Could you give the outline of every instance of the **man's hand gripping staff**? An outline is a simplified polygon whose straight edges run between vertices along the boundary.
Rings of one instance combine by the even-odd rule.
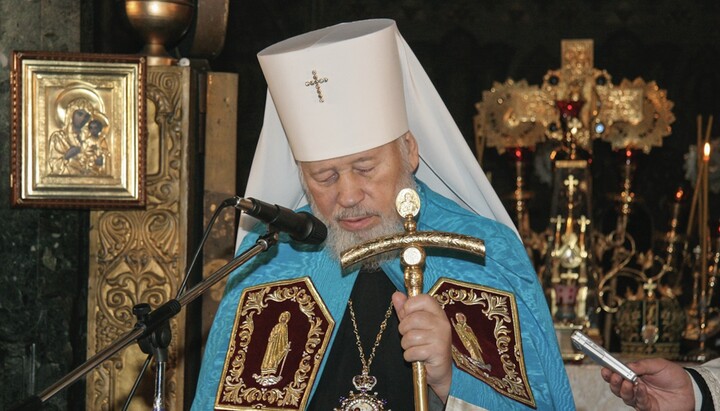
[[[406,358],[410,357],[413,362],[413,374],[415,411],[428,411],[427,383],[444,402],[449,392],[451,377],[450,355],[451,333],[449,322],[440,308],[428,303],[428,296],[422,295],[423,285],[423,268],[426,255],[423,248],[430,247],[452,249],[471,253],[481,257],[485,257],[485,246],[482,240],[472,237],[458,234],[441,232],[418,232],[415,219],[420,209],[420,201],[416,191],[409,189],[402,189],[396,199],[396,209],[404,220],[405,233],[383,237],[364,243],[345,251],[341,256],[341,266],[346,268],[371,257],[388,252],[401,249],[401,262],[404,268],[404,278],[408,297],[394,295],[393,299],[400,321],[400,331],[403,336],[402,343]],[[435,323],[444,321],[447,326],[439,328],[445,332],[433,331],[422,325],[427,321]]]

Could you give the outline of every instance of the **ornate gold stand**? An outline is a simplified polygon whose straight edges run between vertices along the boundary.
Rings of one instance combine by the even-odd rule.
[[[661,146],[663,138],[671,133],[670,125],[675,119],[666,92],[653,83],[639,79],[614,84],[608,71],[594,68],[593,40],[574,39],[561,41],[561,67],[546,72],[541,85],[529,85],[525,80],[494,83],[491,89],[483,92],[482,102],[476,104],[478,113],[474,120],[478,153],[482,153],[485,143],[502,153],[507,150],[530,151],[547,140],[553,151],[548,160],[553,164],[554,183],[552,219],[543,233],[533,233],[529,229],[522,175],[522,163],[516,160],[516,188],[513,199],[516,222],[529,255],[545,266],[537,271],[548,298],[564,359],[573,360],[578,356],[568,338],[574,328],[585,327],[588,334],[599,337],[598,296],[604,293],[612,300],[618,302],[614,273],[621,272],[635,254],[633,239],[625,231],[633,200],[630,177],[627,172],[622,195],[621,213],[616,230],[607,238],[593,228],[590,163],[594,140],[604,140],[614,150],[641,151],[648,153],[654,147]],[[605,311],[605,341],[608,342],[613,325],[612,311]],[[604,273],[605,254],[612,253],[612,261],[608,273]],[[605,279],[606,289],[597,286]],[[632,164],[628,162],[626,172]]]

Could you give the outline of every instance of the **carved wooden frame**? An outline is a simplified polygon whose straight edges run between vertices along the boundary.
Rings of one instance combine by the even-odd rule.
[[[145,163],[146,117],[145,103],[146,62],[143,56],[46,52],[38,51],[14,51],[11,75],[12,123],[10,184],[12,205],[16,207],[106,208],[141,207],[145,206]]]

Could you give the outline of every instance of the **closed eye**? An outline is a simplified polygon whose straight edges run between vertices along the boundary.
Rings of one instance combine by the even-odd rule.
[[[371,173],[375,168],[373,167],[356,167],[355,170],[359,173],[364,175],[367,174]]]
[[[319,175],[314,177],[314,180],[320,184],[324,185],[328,185],[331,184],[336,181],[338,177],[338,173],[327,173],[329,174],[325,174]]]

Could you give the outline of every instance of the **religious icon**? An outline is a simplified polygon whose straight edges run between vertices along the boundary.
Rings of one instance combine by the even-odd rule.
[[[282,372],[285,361],[290,350],[291,342],[288,335],[288,323],[291,316],[288,311],[283,311],[278,318],[278,322],[273,328],[270,333],[265,353],[261,365],[261,375],[253,374],[253,378],[262,386],[269,386],[274,385],[282,380]]]
[[[78,176],[87,175],[95,176],[108,175],[110,153],[106,136],[109,128],[109,120],[102,110],[102,99],[91,89],[83,88],[80,84],[78,88],[65,89],[56,99],[57,113],[61,128],[53,131],[49,138],[47,159],[49,175],[74,175]]]
[[[405,218],[409,216],[415,217],[418,213],[420,209],[420,200],[418,195],[413,189],[405,188],[399,192],[396,198],[396,209],[398,213],[401,217]]]
[[[485,369],[489,369],[490,365],[485,363],[482,355],[483,351],[473,330],[467,322],[466,316],[461,312],[456,312],[454,320],[451,320],[451,323],[463,345],[469,353],[471,362],[477,367]]]
[[[146,62],[143,56],[107,55],[90,55],[77,53],[23,52],[17,50],[13,55],[13,66],[11,78],[13,123],[12,128],[11,186],[13,206],[106,208],[139,207],[145,206],[145,146]]]
[[[519,338],[520,334],[517,304],[513,293],[480,285],[444,278],[440,278],[429,292],[443,308],[453,328],[451,352],[454,363],[458,368],[482,381],[499,393],[533,408],[537,408],[526,371],[522,344]]]
[[[214,409],[231,410],[274,410],[297,411],[305,410],[322,361],[325,356],[335,323],[326,305],[321,299],[309,276],[260,284],[249,287],[242,292],[216,396]]]

